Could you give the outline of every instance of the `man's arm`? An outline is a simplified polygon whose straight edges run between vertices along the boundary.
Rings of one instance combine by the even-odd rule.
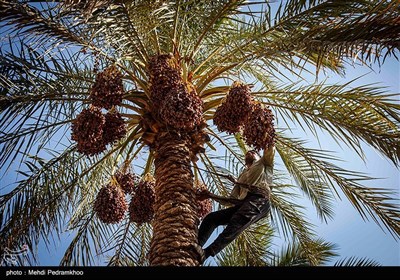
[[[220,203],[221,204],[226,206],[231,204],[236,205],[243,203],[243,201],[235,198],[229,197],[224,197],[220,196],[210,193],[210,198]]]
[[[209,198],[214,200],[218,202],[223,205],[228,205],[232,204],[235,205],[240,204],[244,201],[235,198],[229,197],[225,197],[213,194],[207,190],[201,190],[197,195],[199,200],[203,200]]]
[[[274,145],[270,145],[267,149],[265,149],[263,154],[262,159],[264,166],[268,166],[272,167],[274,164],[274,158],[275,150]]]

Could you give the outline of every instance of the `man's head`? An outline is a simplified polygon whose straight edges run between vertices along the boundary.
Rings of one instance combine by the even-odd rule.
[[[247,152],[246,151],[245,157],[245,161],[246,167],[250,167],[254,162],[260,158],[258,154],[255,150],[251,150]]]

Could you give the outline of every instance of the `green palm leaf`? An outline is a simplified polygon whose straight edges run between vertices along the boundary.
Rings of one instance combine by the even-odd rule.
[[[362,267],[367,266],[379,266],[381,265],[377,262],[373,260],[367,259],[369,258],[365,258],[349,257],[351,258],[346,258],[335,262],[334,266],[346,267],[353,266],[359,267],[362,266]]]
[[[306,246],[307,250],[312,247],[314,263],[311,263],[308,256],[305,253],[304,247],[297,243],[289,244],[285,247],[277,254],[272,257],[271,264],[273,266],[300,266],[321,265],[325,264],[330,261],[334,257],[338,255],[335,253],[336,247],[334,244],[329,243],[322,240],[318,239],[319,240],[311,241]]]
[[[398,237],[400,230],[399,226],[400,216],[400,212],[398,208],[397,200],[393,198],[394,192],[386,189],[362,186],[361,182],[372,179],[372,178],[356,172],[343,169],[323,159],[323,157],[316,155],[310,149],[303,147],[300,141],[295,142],[284,137],[280,137],[277,145],[279,154],[281,150],[288,149],[289,153],[297,154],[302,157],[313,171],[335,191],[339,197],[338,186],[342,192],[365,220],[371,218],[379,225],[383,224],[386,228],[394,237]]]
[[[223,266],[265,266],[267,263],[268,250],[272,240],[273,235],[273,231],[265,222],[258,222],[250,227],[249,229],[244,232],[227,247],[221,254],[217,256],[218,265]]]
[[[362,154],[360,140],[363,140],[378,150],[396,164],[399,164],[399,154],[400,132],[398,127],[400,107],[395,101],[398,94],[384,94],[381,89],[374,87],[363,86],[347,89],[348,84],[342,85],[325,86],[321,84],[320,85],[304,86],[288,86],[283,89],[274,90],[256,94],[265,99],[265,103],[274,107],[284,117],[301,125],[305,123],[310,130],[317,134],[313,124],[315,124],[327,131],[341,143],[345,143],[357,150]]]

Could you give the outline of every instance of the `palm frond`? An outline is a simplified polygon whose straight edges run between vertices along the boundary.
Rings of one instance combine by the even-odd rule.
[[[115,252],[109,261],[108,266],[143,266],[148,265],[148,261],[147,256],[150,246],[150,239],[152,235],[151,230],[152,230],[150,224],[144,224],[138,227],[135,226],[127,220],[124,225],[120,227],[117,235],[110,236],[114,239],[113,245],[108,247],[107,251],[111,250]]]
[[[19,172],[24,178],[19,181],[17,186],[9,193],[0,196],[0,205],[3,215],[3,221],[0,233],[1,237],[1,248],[12,248],[19,244],[27,244],[32,253],[42,238],[49,243],[49,237],[53,235],[58,236],[61,232],[69,207],[69,203],[72,201],[71,192],[76,186],[76,181],[72,180],[78,173],[76,167],[80,157],[75,155],[73,150],[68,150],[49,161],[46,161],[37,157],[33,157],[26,161],[26,171]],[[69,185],[69,190],[65,188]]]
[[[60,42],[77,44],[79,45],[84,44],[83,37],[79,36],[79,29],[72,25],[70,19],[66,17],[56,18],[51,12],[52,8],[47,12],[42,9],[40,10],[27,3],[21,3],[14,1],[1,0],[0,3],[0,17],[2,18],[3,24],[7,22],[8,27],[12,26],[12,29],[20,35],[26,35],[33,39],[37,42],[43,39],[48,38],[56,39]]]
[[[272,259],[271,265],[285,264],[310,265],[314,266],[319,265],[327,261],[336,254],[331,251],[335,248],[332,244],[316,239],[316,233],[313,225],[305,218],[304,209],[301,205],[297,204],[295,200],[298,196],[291,189],[295,187],[285,184],[275,184],[271,194],[272,213],[272,222],[275,224],[277,232],[282,234],[286,239],[299,245],[289,246],[286,251],[290,257],[294,254],[293,258]],[[290,196],[291,200],[287,200]]]
[[[271,194],[271,214],[273,223],[276,224],[279,233],[283,234],[286,239],[295,238],[304,244],[313,239],[315,233],[312,224],[305,219],[304,207],[294,202],[298,195],[290,189],[294,186],[275,184]]]
[[[82,215],[82,220],[76,225],[76,232],[75,236],[72,240],[65,252],[63,257],[61,260],[60,265],[67,266],[91,266],[98,264],[96,256],[98,256],[95,250],[97,249],[99,253],[100,252],[97,246],[101,246],[105,241],[105,237],[109,234],[109,230],[107,226],[103,223],[98,220],[94,217],[94,212],[90,213],[92,214]]]
[[[286,168],[293,177],[303,193],[308,197],[315,208],[319,217],[326,222],[328,218],[333,218],[334,213],[333,208],[333,195],[324,177],[313,169],[313,167],[308,164],[301,155],[292,152],[287,149],[280,149],[279,152],[281,158]],[[327,154],[321,153],[317,150],[312,150],[315,156],[325,158]]]
[[[368,220],[368,217],[372,218],[381,227],[381,223],[396,239],[400,236],[400,212],[398,200],[394,198],[394,192],[384,188],[379,188],[367,187],[361,184],[362,182],[373,179],[360,173],[343,169],[324,159],[317,155],[311,150],[302,146],[302,143],[298,141],[296,142],[281,135],[278,139],[277,146],[278,152],[281,153],[281,150],[286,150],[286,153],[291,153],[302,157],[305,162],[313,169],[313,171],[320,174],[320,178],[324,178],[325,182],[340,196],[337,187],[338,187],[363,218]]]
[[[271,266],[316,266],[325,264],[330,261],[334,257],[338,255],[335,253],[336,247],[334,244],[319,239],[314,241],[310,241],[307,245],[307,250],[312,249],[314,261],[312,264],[309,259],[310,257],[305,254],[305,250],[299,243],[295,243],[289,244],[285,247],[280,250],[280,252],[274,255],[271,260]]]
[[[189,62],[193,58],[194,54],[198,51],[201,44],[207,34],[212,33],[214,26],[219,27],[220,23],[225,19],[229,17],[229,15],[238,13],[238,8],[243,1],[221,1],[221,3],[217,2],[211,6],[207,7],[211,14],[207,17],[205,17],[204,10],[202,12],[201,19],[205,19],[204,26],[201,26],[201,31],[197,39],[193,45],[191,52],[188,57]],[[188,44],[189,47],[192,44]],[[193,33],[192,31],[189,33]]]
[[[1,151],[0,162],[3,165],[14,160],[20,151],[24,154],[28,154],[34,146],[38,147],[37,153],[47,145],[55,134],[62,135],[66,133],[67,125],[79,109],[81,104],[87,102],[88,82],[91,78],[84,69],[80,70],[78,65],[80,61],[78,56],[65,52],[61,55],[52,57],[47,56],[44,52],[35,51],[25,44],[21,44],[19,54],[5,53],[0,56],[0,81],[3,91],[0,97],[4,105],[1,109],[0,134]]]
[[[396,165],[400,163],[400,120],[398,116],[400,112],[400,105],[396,103],[397,94],[384,94],[380,88],[369,86],[363,86],[348,88],[349,84],[326,86],[320,84],[309,86],[296,86],[290,85],[284,88],[255,94],[265,99],[265,103],[274,107],[282,118],[286,118],[301,126],[304,124],[317,135],[314,124],[327,131],[337,140],[346,144],[362,153],[361,145],[359,141],[363,140],[379,151],[388,158]]]
[[[79,263],[83,252],[79,251],[88,249],[88,244],[81,243],[82,239],[89,240],[88,234],[93,238],[97,236],[97,246],[101,245],[101,240],[107,236],[106,231],[98,221],[93,221],[92,206],[96,192],[109,178],[112,167],[116,161],[109,155],[95,161],[89,161],[84,157],[75,153],[74,148],[70,149],[58,155],[53,153],[53,160],[47,161],[36,156],[26,162],[27,171],[20,171],[21,175],[26,177],[10,192],[0,197],[0,206],[4,211],[4,222],[0,231],[3,248],[13,246],[17,244],[27,244],[30,248],[34,249],[42,239],[49,243],[49,237],[53,235],[58,237],[63,230],[65,222],[70,218],[70,230],[78,229],[76,241],[71,244],[63,261],[64,264]],[[85,257],[90,262],[96,254],[91,254],[91,251],[85,251]],[[95,232],[101,230],[101,233]]]
[[[282,6],[277,11],[275,23],[271,15],[259,16],[253,16],[250,21],[240,22],[230,22],[226,32],[222,31],[212,40],[204,45],[207,46],[212,45],[208,49],[218,50],[203,68],[210,70],[202,76],[209,76],[220,68],[219,78],[235,73],[233,66],[237,72],[243,67],[256,65],[268,69],[275,76],[283,73],[278,69],[285,69],[290,72],[296,71],[301,72],[311,65],[315,65],[318,71],[321,67],[341,73],[343,69],[343,63],[352,61],[347,59],[358,59],[365,64],[370,60],[375,60],[379,62],[386,57],[391,55],[395,56],[399,48],[399,28],[396,21],[399,16],[397,3],[383,1],[298,1],[287,1],[286,9]]]
[[[131,65],[140,68],[136,64],[143,65],[148,60],[149,56],[154,55],[161,52],[161,47],[165,53],[168,47],[171,43],[166,37],[161,37],[157,34],[164,32],[171,22],[172,12],[168,10],[168,7],[159,2],[138,1],[134,3],[115,3],[109,6],[102,12],[92,16],[89,20],[90,26],[96,30],[96,35],[100,38],[102,42],[107,42],[114,51],[122,57],[130,58]]]
[[[334,265],[334,266],[345,267],[363,267],[367,266],[368,267],[375,266],[379,266],[381,265],[377,262],[373,260],[366,258],[348,257],[350,258],[346,258],[336,261]]]
[[[368,2],[360,1],[309,1],[306,5],[305,1],[300,1],[298,5],[288,3],[287,7],[275,25],[276,29],[282,31],[292,38],[292,43],[294,54],[298,52],[315,61],[318,69],[324,58],[332,59],[349,57],[353,59],[358,59],[362,61],[366,61],[374,59],[379,61],[380,59],[392,54],[399,48],[399,27],[396,23],[399,16],[398,3],[382,1],[372,1]],[[308,3],[309,9],[303,9]],[[289,14],[292,10],[296,14]]]
[[[325,0],[307,0],[299,1],[293,0],[289,0],[282,3],[282,1],[280,4],[275,15],[275,22],[279,22],[283,19],[289,18],[290,17],[297,16],[303,12],[307,11],[314,8],[321,3],[327,1]]]
[[[273,231],[265,221],[261,220],[246,230],[217,256],[218,265],[223,266],[265,266],[267,263],[268,250],[271,244],[273,236]]]

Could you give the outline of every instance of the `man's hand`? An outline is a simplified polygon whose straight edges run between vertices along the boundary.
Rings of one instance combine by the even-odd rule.
[[[204,189],[202,190],[200,190],[196,191],[196,193],[197,199],[201,201],[206,199],[210,198],[211,194],[212,195],[208,190]]]
[[[237,182],[236,178],[232,175],[230,175],[230,174],[226,176],[227,179],[233,183],[236,183]]]
[[[271,144],[269,147],[264,150],[263,157],[264,164],[268,166],[273,166],[274,162],[274,157],[275,151],[274,144]]]

